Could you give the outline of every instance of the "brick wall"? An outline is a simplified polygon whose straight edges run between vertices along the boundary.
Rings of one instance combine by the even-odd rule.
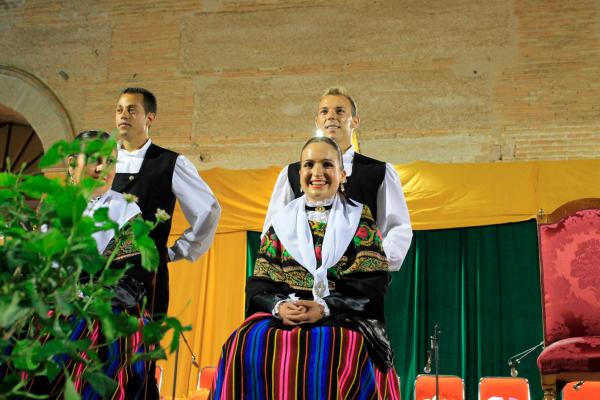
[[[361,118],[360,140],[364,153],[395,163],[415,161],[460,162],[594,158],[600,149],[600,30],[598,1],[572,0],[438,0],[324,1],[312,0],[188,0],[78,1],[0,0],[0,64],[24,69],[44,81],[63,103],[77,130],[88,128],[113,128],[115,101],[122,86],[144,86],[158,94],[159,114],[151,133],[156,142],[186,154],[198,167],[255,168],[286,163],[297,158],[300,145],[313,131],[318,96],[328,85],[345,85],[357,99]],[[58,71],[65,71],[69,77],[66,81]]]

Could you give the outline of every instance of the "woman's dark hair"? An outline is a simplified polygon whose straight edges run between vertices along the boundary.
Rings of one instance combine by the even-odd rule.
[[[104,131],[98,130],[86,130],[78,133],[75,139],[80,141],[94,139],[99,139],[106,140],[110,138],[110,134]]]
[[[80,142],[88,140],[92,140],[97,139],[106,140],[110,139],[111,135],[105,131],[99,130],[86,130],[78,133],[74,139]],[[68,155],[74,157],[80,153],[73,153]]]
[[[343,161],[342,152],[338,144],[332,139],[328,137],[324,136],[314,136],[309,139],[302,147],[300,161],[302,158],[302,154],[305,148],[309,145],[313,143],[325,143],[333,147],[336,151],[338,155],[338,160],[340,164],[340,167],[343,171]]]
[[[313,143],[325,143],[329,145],[335,149],[338,156],[339,167],[343,172],[344,168],[342,153],[341,149],[337,143],[332,139],[328,137],[324,136],[313,136],[303,145],[301,153],[300,162],[302,161],[302,154],[305,148],[309,145]],[[343,198],[347,198],[344,192],[343,185],[343,181],[337,191],[342,195]]]

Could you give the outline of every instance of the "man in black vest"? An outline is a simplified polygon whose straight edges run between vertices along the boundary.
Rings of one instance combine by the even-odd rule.
[[[182,155],[153,144],[149,138],[148,131],[156,117],[157,105],[155,96],[144,88],[127,88],[122,93],[116,106],[116,124],[121,141],[118,152],[116,175],[113,185],[114,191],[136,195],[145,220],[154,220],[158,209],[164,210],[172,217],[177,199],[190,226],[171,248],[166,248],[172,219],[159,224],[150,234],[155,242],[160,256],[160,262],[156,273],[153,293],[148,293],[149,304],[154,317],[159,318],[165,315],[168,309],[169,293],[168,262],[183,259],[194,261],[208,250],[213,240],[221,210],[219,205],[211,190],[200,177],[194,165]],[[147,398],[158,398],[153,364],[147,374],[149,379]]]
[[[113,189],[119,192],[133,194],[137,197],[144,219],[155,220],[155,214],[158,209],[162,209],[172,216],[176,200],[178,200],[190,226],[171,248],[166,248],[172,219],[158,225],[151,234],[156,244],[160,257],[160,263],[156,275],[155,293],[150,298],[153,316],[161,316],[167,313],[169,295],[167,262],[179,260],[184,258],[193,261],[207,251],[214,237],[220,213],[220,207],[211,190],[199,176],[195,166],[183,156],[153,144],[149,138],[148,131],[156,117],[157,107],[155,96],[144,88],[127,88],[121,94],[116,109],[116,123],[121,143],[118,153],[116,172]]]
[[[390,270],[396,271],[400,268],[411,242],[412,232],[408,210],[399,178],[392,165],[365,156],[355,151],[352,142],[352,132],[360,123],[355,100],[342,88],[334,87],[328,89],[321,98],[315,122],[319,132],[335,140],[343,152],[344,169],[346,173],[345,193],[351,198],[369,207],[382,233],[384,250],[388,259]],[[280,173],[273,191],[263,229],[263,234],[268,229],[275,214],[292,200],[301,196],[299,177],[300,163],[296,162],[285,167]]]

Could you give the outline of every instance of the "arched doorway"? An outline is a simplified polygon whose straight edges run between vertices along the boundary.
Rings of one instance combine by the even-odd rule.
[[[44,150],[40,139],[27,120],[19,113],[1,104],[0,105],[0,172],[8,171],[16,173],[20,171],[25,174],[31,175],[41,173],[38,165],[40,158],[44,155]]]
[[[44,151],[57,141],[62,139],[71,140],[74,135],[74,128],[69,116],[61,102],[48,86],[33,75],[25,71],[12,67],[0,65],[0,108],[0,113],[4,112],[9,115],[17,116],[22,120],[12,121],[13,129],[24,121],[37,135]],[[18,126],[16,130],[22,130]],[[21,132],[25,135],[29,134]]]

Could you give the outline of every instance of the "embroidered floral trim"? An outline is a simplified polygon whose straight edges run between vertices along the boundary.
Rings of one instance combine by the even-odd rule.
[[[330,291],[334,291],[336,280],[353,273],[365,272],[388,271],[387,259],[383,250],[381,234],[377,228],[369,210],[365,205],[354,239],[343,257],[332,267],[328,271],[328,282]],[[254,277],[265,277],[277,282],[283,282],[287,284],[294,290],[310,291],[314,283],[314,278],[307,270],[296,262],[282,245],[272,227],[263,238],[254,269]],[[327,224],[323,222],[309,221],[315,247],[315,253],[317,260],[317,265],[321,266],[322,254],[322,245]]]
[[[131,227],[132,226],[128,225],[123,228],[125,232],[125,236],[127,239],[123,241],[120,245],[114,260],[120,260],[140,254],[136,247],[135,247],[131,238],[132,236]],[[103,253],[104,257],[109,257],[113,252],[118,244],[113,236]]]

